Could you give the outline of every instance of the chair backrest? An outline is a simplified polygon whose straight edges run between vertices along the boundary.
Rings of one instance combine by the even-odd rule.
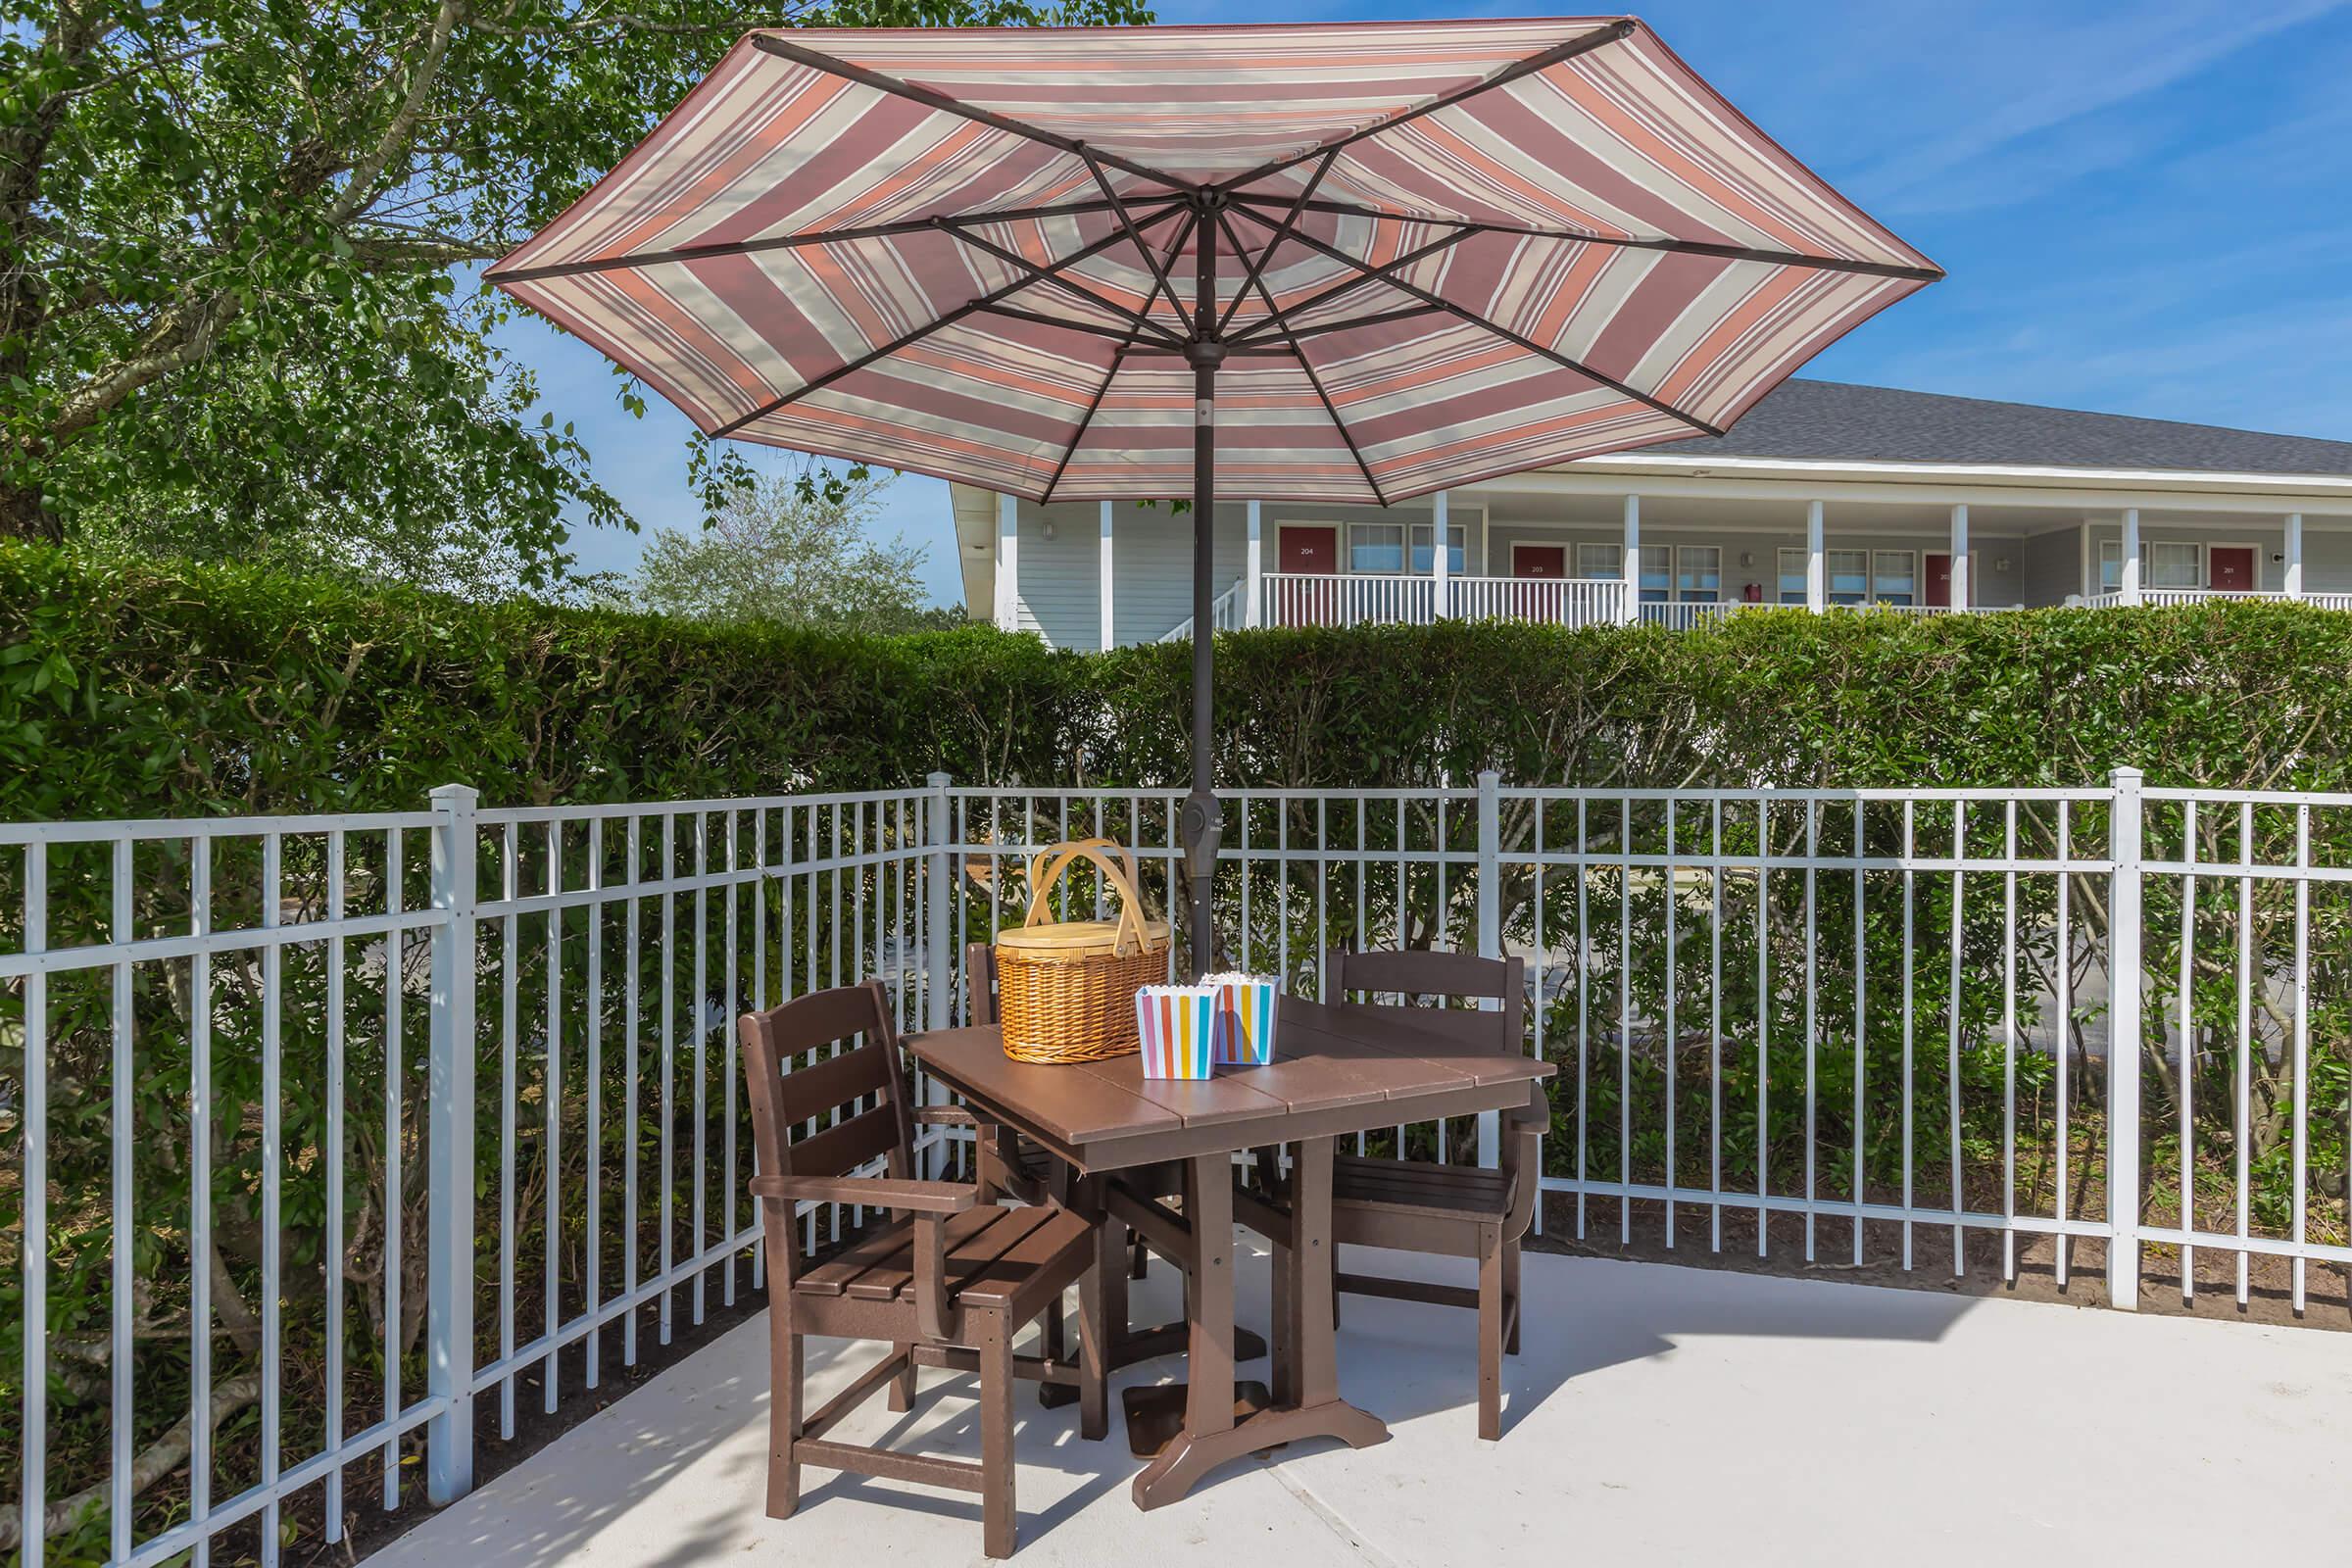
[[[881,983],[869,980],[863,984],[808,994],[764,1012],[743,1014],[739,1027],[760,1171],[837,1178],[885,1155],[891,1177],[911,1176],[912,1120],[900,1068],[901,1051]],[[798,1261],[791,1251],[798,1229],[786,1221],[781,1239],[770,1232],[771,1266],[785,1266],[788,1279]],[[804,1055],[863,1036],[852,1049],[795,1065]],[[832,1111],[856,1106],[834,1121]]]
[[[993,942],[968,943],[965,952],[966,1024],[973,1026],[989,1026],[999,1022],[996,964]]]
[[[1419,996],[1442,1002],[1494,1000],[1500,1004],[1489,1015],[1495,1021],[1489,1041],[1496,1053],[1524,1052],[1524,960],[1516,956],[1498,959],[1461,953],[1430,950],[1392,950],[1356,952],[1335,949],[1327,955],[1323,994],[1328,1001],[1344,1000],[1352,992],[1400,995],[1408,1005]]]

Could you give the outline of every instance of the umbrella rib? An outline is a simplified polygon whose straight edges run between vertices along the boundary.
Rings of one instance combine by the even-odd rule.
[[[1112,188],[1102,165],[1092,150],[1081,147],[1080,153],[1097,184],[1110,204],[1131,243],[1142,256],[1154,280],[1154,289],[1146,299],[1142,312],[1147,318],[1153,303],[1162,291],[1166,294],[1172,307],[1181,317],[1183,312],[1165,269],[1134,223],[1126,204]],[[1180,238],[1175,248],[1182,248]]]
[[[1297,326],[1287,326],[1286,330],[1294,339],[1325,335],[1335,332],[1364,328],[1443,313],[1439,307],[1427,304],[1416,304],[1365,317],[1350,318],[1336,321]]]
[[[1082,158],[1091,152],[1074,139],[959,101],[940,91],[879,73],[764,32],[754,35],[755,45],[772,56],[949,114]],[[1091,154],[1108,165],[1175,191],[1196,192],[1200,185],[1116,155],[1096,151]]]
[[[1126,329],[1071,319],[1064,319],[1002,303],[989,303],[979,308],[981,314],[1022,321],[1030,324],[1080,332],[1131,344],[1137,335],[1130,327]]]
[[[1116,376],[1130,344],[1114,350],[1104,375],[1083,415],[1078,421],[1071,437],[1040,498],[1041,507],[1050,502]]]
[[[1211,187],[1229,193],[1324,154],[1335,154],[1353,144],[1455,105],[1631,35],[1641,24],[1628,17],[1496,70],[1484,78],[1411,108],[1394,113],[1369,125],[1330,137],[1301,153],[1280,158]]]
[[[1063,290],[1116,318],[1131,320],[1141,329],[1154,333],[1170,344],[1181,344],[1183,340],[1140,311],[1131,310],[1069,279],[1041,268],[1012,251],[975,234],[968,233],[946,220],[939,220],[939,227],[962,242],[983,250],[1007,265],[1030,273],[1032,280],[1045,282]],[[1123,230],[1106,237],[1114,242],[1125,237]]]
[[[906,347],[1037,282],[1035,277],[1023,276],[1014,282],[967,302],[829,371],[709,432],[714,438],[726,437]],[[1121,236],[1115,232],[1102,237],[1051,266],[1055,270],[1072,266],[1116,243]]]
[[[1557,351],[1541,344],[1494,320],[1398,277],[1384,278],[1388,285],[1459,319],[1571,370],[1710,436],[1722,436],[1725,430]],[[1365,264],[1306,234],[1298,234],[1298,241],[1348,266],[1364,269]],[[1253,214],[1261,223],[1270,220]]]
[[[1126,343],[1114,352],[1102,379],[1080,419],[1040,499],[1041,506],[1050,500],[1064,475],[1102,403],[1126,356],[1134,348],[1134,335],[1131,331]],[[1178,225],[1170,241],[1169,252],[1172,260],[1199,221],[1197,213]],[[1171,286],[1168,291],[1171,306],[1182,313]],[[1139,235],[1131,235],[1139,245],[1144,244]],[[1148,258],[1158,260],[1146,246]]]
[[[937,216],[874,224],[749,240],[685,246],[664,250],[576,261],[506,270],[494,268],[485,275],[488,282],[508,284],[670,263],[681,263],[926,232],[937,226]],[[1085,202],[959,216],[952,221],[1009,222],[1080,216],[1106,210],[1111,203],[1098,199]]]
[[[1462,242],[1468,235],[1455,233],[1422,246],[1375,269],[1365,270],[1365,263],[1349,262],[1359,270],[1358,275],[1346,279],[1288,309],[1275,311],[1275,320],[1303,314],[1340,297],[1373,283],[1390,281],[1392,274]],[[1262,340],[1267,334],[1267,325],[1252,322],[1236,338],[1236,344],[1245,344]],[[1261,293],[1271,301],[1270,295],[1261,286]]]
[[[1354,437],[1342,417],[1316,370],[1292,332],[1261,277],[1253,280],[1274,320],[1279,324],[1287,340],[1289,348],[1325,409],[1327,416],[1353,458],[1377,505],[1385,509],[1389,504]],[[1218,221],[1238,251],[1241,247],[1233,226],[1220,210]]]
[[[1924,282],[1938,281],[1946,275],[1940,268],[1840,258],[1695,240],[1608,235],[1587,231],[1481,221],[1443,217],[1419,217],[1325,199],[1309,203],[1308,211],[1396,222],[1418,222],[1458,226],[1472,233],[1487,233],[1699,256]],[[1236,193],[1228,200],[1252,207],[1272,208],[1285,205],[1277,198]]]
[[[1256,282],[1270,267],[1272,257],[1293,229],[1338,155],[1335,151],[1324,156],[1311,175],[1303,184],[1280,226],[1276,229],[1255,261],[1250,266],[1242,287],[1237,289],[1234,299],[1216,325],[1220,337],[1229,326],[1250,285]],[[1234,235],[1232,226],[1227,224],[1228,235]]]

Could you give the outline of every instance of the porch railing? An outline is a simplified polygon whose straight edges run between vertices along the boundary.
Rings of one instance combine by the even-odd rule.
[[[548,1409],[760,1283],[733,1016],[818,986],[878,979],[904,1028],[944,1026],[960,1015],[960,948],[1018,916],[1024,857],[1052,840],[1102,833],[1137,847],[1154,902],[1181,906],[1180,791],[959,789],[937,775],[923,788],[759,799],[492,809],[453,785],[416,812],[0,825],[0,1038],[22,1041],[22,1083],[0,1128],[21,1163],[22,1556],[153,1565],[213,1544],[273,1563],[296,1514],[334,1538],[354,1480],[396,1506],[410,1460],[436,1500],[469,1487],[477,1400],[507,1433],[524,1396]],[[2241,1302],[2253,1258],[2284,1258],[2298,1309],[2310,1264],[2352,1265],[2342,1192],[2352,1024],[2352,796],[2155,790],[2127,770],[2103,786],[2067,789],[1600,791],[1518,788],[1233,792],[1215,889],[1221,957],[1315,995],[1332,945],[1433,945],[1527,958],[1530,1051],[1559,1063],[1544,1182],[1555,1223],[1729,1253],[1890,1251],[1903,1268],[1992,1254],[2014,1275],[2020,1238],[2099,1243],[2111,1298],[2132,1305],[2146,1246],[2230,1258]],[[1367,1153],[1491,1158],[1492,1128],[1399,1127],[1360,1141]],[[1065,913],[1091,910],[1103,891],[1082,878],[1056,890]],[[801,1223],[834,1235],[857,1215],[809,1208]]]

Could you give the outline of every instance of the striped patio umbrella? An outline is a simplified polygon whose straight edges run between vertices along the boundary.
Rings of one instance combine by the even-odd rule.
[[[1941,273],[1763,134],[1637,20],[1565,19],[1253,26],[760,31],[746,36],[628,158],[489,276],[662,391],[707,432],[917,471],[1037,501],[1192,497],[1195,522],[1194,783],[1182,825],[1193,880],[1192,952],[1204,964],[1218,815],[1209,778],[1211,513],[1216,477],[1254,499],[1384,505],[1511,471],[1722,430],[1823,347]]]

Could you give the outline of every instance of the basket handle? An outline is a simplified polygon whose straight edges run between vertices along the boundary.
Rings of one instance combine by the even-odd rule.
[[[1082,859],[1094,864],[1117,894],[1120,909],[1114,933],[1113,954],[1125,954],[1130,936],[1139,952],[1146,943],[1137,866],[1131,851],[1104,837],[1056,844],[1033,857],[1027,869],[1031,892],[1024,929],[1051,921],[1049,894],[1069,866]]]

